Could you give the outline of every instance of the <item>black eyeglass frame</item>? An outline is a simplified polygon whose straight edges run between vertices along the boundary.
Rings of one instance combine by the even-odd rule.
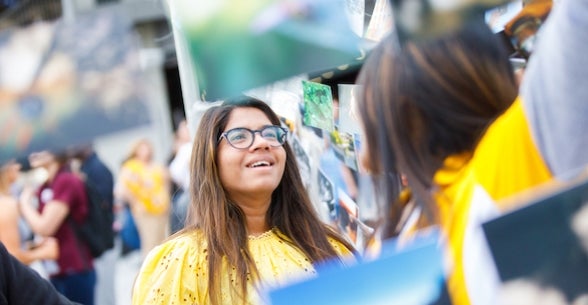
[[[268,125],[256,130],[252,130],[248,128],[243,127],[239,127],[228,130],[222,133],[221,134],[218,139],[217,144],[221,142],[224,137],[228,144],[234,148],[242,150],[248,149],[252,146],[255,141],[256,133],[263,134],[261,133],[269,128],[282,130],[284,133],[277,140],[279,145],[274,145],[270,144],[271,147],[278,147],[282,146],[286,143],[288,136],[289,130],[284,127],[276,125]],[[252,135],[250,143],[245,147],[236,147],[229,139],[226,135],[236,130],[241,130],[248,131]]]

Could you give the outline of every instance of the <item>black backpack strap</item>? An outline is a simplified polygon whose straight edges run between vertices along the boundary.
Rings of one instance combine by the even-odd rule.
[[[86,246],[86,249],[80,244],[81,240],[83,244],[83,242],[80,236],[79,229],[79,227],[75,221],[71,216],[71,214],[68,214],[65,221],[71,229],[74,235],[74,239],[76,244],[76,248],[78,251],[78,253],[81,257],[84,264],[85,269],[88,270],[92,270],[93,268],[91,262],[87,260],[87,255],[85,255],[85,252],[89,251]]]

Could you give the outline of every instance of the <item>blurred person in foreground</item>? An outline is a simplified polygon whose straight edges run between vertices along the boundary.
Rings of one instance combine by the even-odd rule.
[[[58,240],[59,248],[59,256],[57,260],[57,270],[47,270],[51,282],[57,290],[69,299],[87,305],[94,305],[94,294],[96,282],[96,273],[94,269],[93,259],[87,244],[76,235],[74,222],[81,223],[86,220],[89,208],[85,187],[81,179],[70,170],[66,152],[41,151],[30,155],[29,160],[33,168],[42,168],[48,173],[48,178],[35,193],[39,204],[36,209],[32,204],[34,193],[29,189],[23,189],[20,200],[20,208],[22,215],[34,233],[43,237],[53,236]]]
[[[453,304],[495,304],[497,276],[480,224],[485,220],[508,208],[501,199],[554,179],[568,179],[580,173],[588,162],[588,135],[582,127],[588,115],[588,68],[588,58],[584,55],[588,50],[588,0],[562,0],[556,4],[541,31],[519,93],[516,88],[506,54],[491,37],[491,33],[482,22],[465,24],[460,29],[428,39],[410,40],[400,46],[395,36],[389,36],[373,51],[362,68],[359,79],[365,90],[359,110],[367,142],[363,156],[363,165],[376,174],[384,192],[398,184],[388,179],[391,173],[403,172],[413,193],[428,217],[443,228],[453,265],[447,282]],[[396,194],[388,192],[384,202],[393,202]]]
[[[249,97],[240,97],[208,110],[202,117],[193,148],[190,187],[191,201],[186,228],[152,251],[146,259],[136,280],[133,292],[133,304],[187,303],[200,304],[261,304],[264,290],[316,275],[315,265],[327,260],[342,264],[353,262],[354,248],[330,227],[320,221],[303,186],[294,155],[287,141],[287,129],[280,126],[280,120],[269,106],[263,102]]]
[[[33,304],[56,305],[62,305],[77,304],[70,301],[58,292],[52,284],[40,276],[37,272],[23,264],[8,252],[4,245],[0,242],[0,304],[15,305],[28,305]]]

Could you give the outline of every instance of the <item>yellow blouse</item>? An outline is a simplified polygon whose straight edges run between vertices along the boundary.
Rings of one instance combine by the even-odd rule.
[[[133,291],[132,304],[193,304],[204,305],[209,304],[207,293],[208,287],[207,250],[205,238],[201,231],[192,231],[178,236],[153,249],[146,258],[135,282]],[[285,236],[275,229],[255,237],[249,236],[249,250],[259,271],[261,283],[255,283],[256,287],[263,289],[281,286],[296,281],[315,276],[316,272],[308,258],[299,249],[284,241]],[[240,304],[239,300],[233,300],[229,290],[231,278],[236,277],[230,266],[224,260],[221,274],[221,304]],[[334,240],[330,239],[330,243],[341,257],[349,258],[348,263],[354,262],[352,253],[343,245]],[[256,289],[249,282],[248,293],[248,304],[262,304],[261,297]]]

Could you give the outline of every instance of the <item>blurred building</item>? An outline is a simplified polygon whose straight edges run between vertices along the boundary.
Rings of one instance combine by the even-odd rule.
[[[0,0],[0,31],[25,26],[37,21],[51,21],[60,18],[71,18],[105,8],[114,9],[128,16],[132,22],[136,31],[139,35],[141,42],[140,61],[148,83],[146,95],[149,99],[149,109],[153,124],[148,127],[142,127],[97,138],[94,143],[99,153],[111,169],[116,172],[120,165],[121,159],[128,150],[128,145],[140,137],[147,137],[155,144],[157,160],[164,161],[168,158],[172,145],[174,128],[184,116],[184,107],[173,38],[167,18],[163,1],[159,0]]]

